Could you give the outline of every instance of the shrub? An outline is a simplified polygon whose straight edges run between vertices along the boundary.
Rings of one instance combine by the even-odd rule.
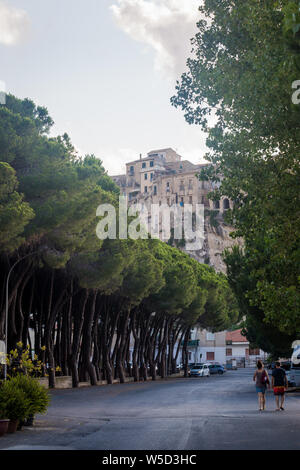
[[[24,391],[16,387],[14,383],[10,379],[1,385],[0,390],[0,414],[4,417],[11,420],[18,420],[23,421],[29,416],[30,412],[30,402],[26,395]]]
[[[38,358],[35,354],[33,361],[30,352],[29,345],[23,350],[23,342],[18,342],[15,349],[10,351],[7,355],[6,361],[8,370],[8,374],[11,378],[21,373],[27,375],[39,377],[43,374],[43,370],[45,366]]]
[[[46,413],[50,400],[50,396],[48,391],[33,378],[28,376],[19,374],[15,377],[11,378],[10,381],[14,387],[20,390],[25,394],[28,401],[28,414],[33,417],[36,414],[42,414]]]

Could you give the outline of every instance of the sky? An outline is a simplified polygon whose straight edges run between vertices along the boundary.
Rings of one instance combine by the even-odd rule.
[[[170,99],[175,92],[175,85],[185,68],[186,59],[190,56],[191,47],[190,40],[197,31],[196,23],[199,18],[198,6],[201,0],[0,0],[0,88],[5,85],[6,90],[20,98],[30,97],[35,103],[46,107],[55,123],[52,134],[56,135],[67,132],[80,155],[92,153],[101,159],[109,174],[114,175],[125,173],[125,163],[136,159],[154,149],[172,147],[184,158],[196,163],[201,162],[206,151],[205,136],[197,126],[191,126],[186,123],[182,111],[171,106]]]

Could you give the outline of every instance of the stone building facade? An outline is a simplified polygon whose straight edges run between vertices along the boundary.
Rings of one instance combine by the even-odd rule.
[[[208,194],[216,188],[211,182],[201,181],[197,178],[197,174],[208,164],[194,164],[182,158],[177,152],[170,148],[150,151],[146,157],[134,160],[126,164],[126,174],[111,177],[119,187],[122,195],[127,196],[129,205],[136,203],[149,207],[153,204],[172,206],[176,204],[182,205],[191,204],[194,212],[196,204],[203,204],[205,211],[205,238],[203,248],[188,252],[183,245],[181,248],[198,261],[212,266],[218,271],[225,272],[225,266],[221,256],[224,249],[241,241],[234,241],[229,235],[233,228],[224,223],[224,214],[228,208],[232,208],[232,203],[226,198],[215,202],[208,199]]]
[[[130,162],[126,164],[126,175],[111,176],[112,178],[120,188],[122,194],[128,197],[129,204],[137,202],[165,204],[170,206],[173,204],[203,204],[208,209],[221,211],[221,213],[231,207],[228,198],[216,203],[208,200],[207,195],[213,188],[212,183],[201,181],[196,176],[206,164],[200,164],[196,165],[186,160],[182,160],[181,156],[171,148],[150,151],[144,159],[141,155],[139,159]]]

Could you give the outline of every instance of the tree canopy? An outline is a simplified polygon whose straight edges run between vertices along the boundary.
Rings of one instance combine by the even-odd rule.
[[[53,138],[48,135],[53,122],[46,109],[35,105],[30,99],[23,100],[8,94],[6,105],[0,106],[0,219],[1,223],[0,242],[1,285],[0,298],[0,339],[4,338],[5,326],[5,284],[9,270],[16,261],[9,288],[9,347],[14,348],[17,343],[29,344],[40,360],[48,364],[49,384],[54,387],[56,373],[72,374],[74,386],[88,377],[93,385],[103,378],[110,383],[116,375],[124,382],[124,367],[129,364],[129,347],[134,337],[134,379],[146,378],[149,365],[155,380],[157,363],[162,374],[170,373],[176,365],[175,357],[182,345],[180,339],[190,331],[191,326],[199,322],[205,327],[218,330],[229,326],[238,319],[237,305],[225,277],[206,265],[201,265],[179,250],[157,240],[108,239],[100,241],[96,234],[98,205],[110,203],[118,214],[119,189],[107,174],[100,159],[93,155],[78,156],[67,134]],[[34,333],[34,342],[29,334],[30,328]]]
[[[295,337],[300,333],[300,309],[299,272],[300,260],[299,239],[300,231],[299,192],[300,170],[299,164],[300,126],[300,107],[292,102],[292,83],[299,78],[299,2],[286,0],[204,0],[200,8],[201,18],[196,36],[192,39],[193,55],[187,60],[188,70],[177,84],[177,93],[172,99],[173,105],[182,108],[189,123],[199,125],[208,133],[207,144],[209,151],[205,158],[213,164],[203,171],[200,178],[214,180],[218,187],[212,198],[229,197],[235,206],[227,215],[229,221],[235,228],[234,237],[243,237],[245,245],[244,262],[250,267],[247,294],[250,304],[261,312],[260,321],[286,334]],[[234,258],[227,256],[226,262],[229,269]],[[231,277],[231,283],[238,284],[238,278]]]

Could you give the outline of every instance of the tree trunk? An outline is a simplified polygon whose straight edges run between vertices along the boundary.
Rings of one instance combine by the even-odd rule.
[[[74,388],[78,387],[79,382],[78,363],[78,357],[82,330],[84,319],[85,309],[89,293],[86,289],[80,293],[79,309],[74,311],[74,326],[73,337],[72,350],[70,360],[70,365],[72,376],[72,384]]]
[[[83,329],[82,349],[83,355],[83,367],[87,372],[89,376],[90,380],[92,386],[97,385],[97,379],[95,369],[93,364],[91,361],[92,334],[93,321],[95,313],[95,308],[97,296],[97,291],[94,291],[90,301],[88,304],[88,308],[86,313],[85,318]]]

